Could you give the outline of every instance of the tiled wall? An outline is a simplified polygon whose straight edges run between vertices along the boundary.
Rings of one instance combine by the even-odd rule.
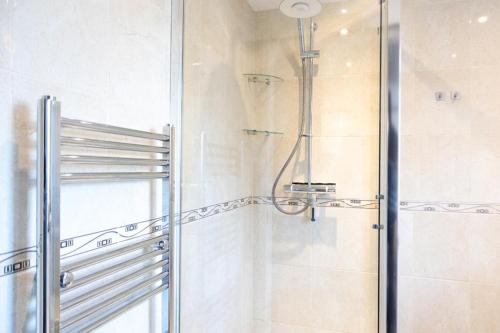
[[[185,8],[183,138],[182,191],[182,210],[194,209],[250,196],[252,192],[251,154],[247,144],[247,134],[242,130],[248,127],[253,114],[253,102],[252,93],[243,74],[251,72],[254,66],[254,14],[246,0],[186,0]],[[252,205],[200,220],[194,220],[183,225],[182,242],[181,325],[182,332],[252,332],[252,280],[253,276],[252,257]],[[224,204],[210,211],[222,212]]]
[[[54,0],[50,1],[1,1],[0,6],[0,150],[2,154],[0,161],[0,268],[0,332],[32,332],[34,328],[35,301],[35,267],[16,274],[4,275],[5,266],[29,256],[31,266],[37,265],[32,252],[10,255],[11,251],[26,248],[31,252],[35,243],[35,204],[36,117],[37,101],[44,94],[54,95],[61,101],[63,116],[152,131],[161,131],[169,119],[168,96],[170,6],[168,2],[152,0],[142,1],[129,0],[71,1]],[[95,231],[157,217],[161,212],[160,197],[148,181],[122,184],[90,185],[62,185],[61,238],[68,238]],[[127,328],[141,332],[146,326],[153,332],[160,329],[154,316],[154,305],[150,303],[136,308],[126,317],[121,317],[101,330]]]
[[[500,165],[499,133],[500,117],[498,110],[500,99],[498,92],[500,67],[498,42],[500,38],[500,8],[497,0],[431,1],[402,0],[402,47],[403,53],[402,74],[401,161],[401,205],[399,247],[399,331],[404,333],[461,332],[500,332],[500,217],[498,207],[500,200],[498,169]],[[436,101],[435,92],[444,92],[444,101]],[[455,91],[460,95],[458,100],[451,99],[450,94]]]
[[[317,208],[317,223],[311,223],[309,215],[289,216],[280,213],[270,205],[256,207],[254,222],[255,243],[254,254],[254,306],[255,332],[377,332],[377,232],[371,228],[377,221],[378,214],[377,205],[356,206],[350,210],[348,203],[340,208],[336,206]],[[313,182],[337,182],[336,198],[373,201],[378,190],[379,48],[379,8],[374,1],[359,0],[326,5],[317,19],[316,47],[321,52],[314,81],[313,122]],[[275,177],[295,143],[299,122],[299,93],[301,70],[296,20],[285,16],[278,10],[257,13],[256,72],[280,76],[285,81],[269,85],[255,85],[255,128],[283,132],[284,135],[252,138],[255,159],[254,164],[255,175],[254,194],[268,196]],[[285,196],[281,189],[284,184],[291,182],[293,168],[296,181],[303,180],[305,175],[304,148],[300,158],[294,161],[280,183],[278,195]],[[348,28],[347,36],[340,33],[342,28]]]

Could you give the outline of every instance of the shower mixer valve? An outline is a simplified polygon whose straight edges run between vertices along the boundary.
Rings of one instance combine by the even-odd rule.
[[[320,51],[318,50],[308,50],[310,51],[305,51],[301,53],[301,56],[303,59],[308,58],[318,58],[320,55]]]
[[[316,221],[315,215],[316,203],[319,195],[336,193],[336,183],[315,183],[297,182],[293,182],[292,184],[283,186],[286,193],[304,194],[308,194],[308,205],[311,209],[311,223]]]

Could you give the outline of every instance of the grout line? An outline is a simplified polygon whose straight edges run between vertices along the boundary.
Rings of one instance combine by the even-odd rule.
[[[374,277],[378,276],[378,274],[379,273],[375,272],[364,271],[358,270],[340,269],[332,267],[319,266],[315,265],[297,265],[291,264],[277,263],[271,262],[270,265],[274,265],[293,268],[319,269],[328,270],[340,273],[352,273],[361,274]]]
[[[448,278],[441,278],[426,276],[421,276],[404,274],[400,274],[399,277],[407,278],[412,279],[418,279],[432,281],[454,282],[457,283],[472,283],[472,281],[470,280],[464,280]]]

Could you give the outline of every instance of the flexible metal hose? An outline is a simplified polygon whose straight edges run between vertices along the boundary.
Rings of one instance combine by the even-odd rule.
[[[272,202],[276,209],[282,213],[289,215],[296,215],[300,214],[304,212],[308,209],[308,205],[301,209],[296,211],[287,211],[280,207],[277,201],[276,192],[277,187],[279,182],[285,171],[288,167],[291,161],[297,152],[299,148],[304,134],[305,124],[305,110],[307,101],[305,101],[306,91],[306,69],[306,60],[302,58],[302,75],[303,79],[302,88],[302,94],[303,104],[301,110],[301,114],[300,127],[297,139],[295,144],[291,152],[286,161],[279,172],[275,180],[273,185],[271,194]],[[312,66],[312,60],[311,63]]]

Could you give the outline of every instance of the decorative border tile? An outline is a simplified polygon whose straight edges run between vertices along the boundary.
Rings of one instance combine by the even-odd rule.
[[[378,209],[379,205],[377,200],[348,199],[340,199],[322,198],[318,198],[317,203],[317,207],[334,208],[345,208],[368,209]],[[284,206],[304,206],[308,203],[306,198],[300,198],[280,197],[276,199],[278,204]],[[272,197],[266,196],[257,196],[251,197],[254,204],[267,204],[272,205]]]
[[[426,212],[460,213],[475,214],[500,214],[500,203],[467,203],[445,202],[430,202],[408,201],[400,201],[400,209],[403,211]]]
[[[161,231],[168,229],[168,216],[161,217],[129,224],[109,229],[61,240],[60,247],[61,259],[65,259],[104,248],[105,247],[121,243],[126,241],[148,237]],[[37,258],[36,245],[28,248],[4,253],[0,253],[0,278],[4,276],[23,271],[36,267]]]
[[[27,270],[36,266],[37,253],[36,246],[31,247],[17,250],[3,253],[0,253],[0,278],[9,275],[22,272]]]
[[[246,197],[244,198],[238,199],[216,204],[187,211],[181,213],[181,223],[184,224],[190,223],[213,216],[219,214],[227,212],[253,204],[252,197]]]
[[[100,231],[61,240],[60,244],[61,258],[64,259],[98,250],[102,248],[135,239],[143,238],[168,229],[168,215],[132,223]],[[268,196],[251,196],[182,212],[176,216],[177,223],[187,224],[254,204],[263,205],[272,205],[272,198]],[[28,248],[2,253],[0,253],[0,278],[12,274],[21,272],[36,267],[36,245]],[[323,198],[318,200],[317,207],[336,208],[378,209],[378,200],[338,199]],[[282,197],[277,199],[280,205],[297,206],[304,206],[307,202],[305,198],[290,198]]]

